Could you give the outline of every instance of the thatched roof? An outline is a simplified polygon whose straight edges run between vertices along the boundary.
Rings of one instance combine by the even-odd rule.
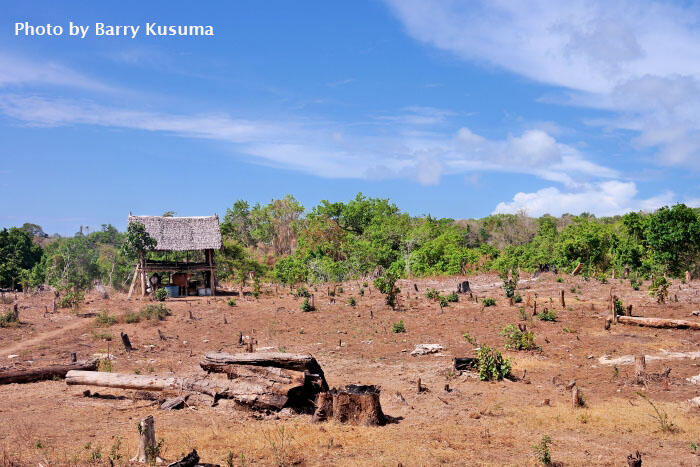
[[[167,250],[183,251],[188,250],[220,249],[222,243],[218,216],[184,217],[138,216],[129,215],[128,223],[135,222],[142,223],[150,236],[157,240],[156,250],[160,251]]]

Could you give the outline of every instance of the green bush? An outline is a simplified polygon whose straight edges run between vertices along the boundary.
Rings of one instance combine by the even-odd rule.
[[[131,324],[140,322],[142,318],[141,313],[137,312],[128,312],[124,317],[124,322],[128,324]]]
[[[11,310],[7,311],[7,312],[0,314],[0,327],[4,328],[7,327],[12,327],[18,325],[18,320],[15,316],[14,312]]]
[[[342,294],[344,291],[343,287],[341,286],[340,285],[337,289],[337,293],[340,294]]]
[[[545,308],[544,310],[537,314],[538,318],[543,321],[554,322],[556,321],[556,314],[554,310],[549,310]]]
[[[365,289],[364,288],[360,288],[359,291],[360,296],[364,296]]]
[[[309,298],[311,295],[309,291],[306,287],[302,286],[298,286],[294,294],[295,296],[300,298],[304,297],[305,298]]]
[[[547,465],[551,465],[551,457],[549,447],[551,443],[551,439],[549,435],[543,435],[539,443],[533,446],[533,450],[535,455],[542,464]]]
[[[443,296],[438,296],[438,300],[440,305],[440,308],[443,308],[449,306],[448,300],[447,297]]]
[[[456,292],[452,292],[446,296],[447,301],[455,303],[459,301],[459,297],[457,293]]]
[[[561,283],[563,282],[563,278],[561,277],[557,277],[556,282]]]
[[[486,299],[485,297],[482,301],[483,306],[486,307],[494,306],[496,305],[496,301],[494,298],[488,297]]]
[[[615,302],[614,307],[615,305],[615,311],[616,315],[620,316],[625,314],[624,311],[624,306],[622,301],[618,299],[616,299]]]
[[[154,299],[161,302],[165,301],[168,296],[167,292],[165,288],[158,288],[154,293]]]
[[[523,300],[521,295],[520,294],[516,294],[514,298],[514,303],[522,303]]]
[[[84,296],[83,292],[79,291],[67,291],[57,302],[57,306],[60,308],[73,308],[78,307],[80,303],[84,302]]]
[[[304,299],[301,305],[300,304],[300,309],[304,312],[309,312],[314,310],[314,308],[311,304],[309,300],[309,298],[304,298]]]
[[[438,291],[437,291],[433,288],[428,288],[426,292],[425,293],[425,297],[431,300],[435,300],[438,299],[439,295]]]
[[[514,325],[509,324],[499,333],[504,336],[506,349],[521,350],[534,350],[539,348],[535,343],[535,337],[532,331],[522,331]]]
[[[148,320],[157,320],[161,321],[171,314],[170,310],[166,306],[162,304],[147,304],[141,311],[141,316]]]
[[[91,335],[94,339],[101,340],[110,341],[113,339],[113,335],[111,333],[105,332],[98,332],[94,330],[92,332],[91,330]]]
[[[406,329],[403,320],[401,320],[397,323],[392,324],[392,332],[395,333],[405,333]]]
[[[477,351],[479,377],[482,381],[493,380],[500,380],[509,376],[511,371],[511,360],[504,358],[500,352],[488,346],[482,344]]]
[[[357,304],[357,302],[355,298],[354,297],[350,297],[348,300],[348,304],[353,307],[355,307]]]
[[[649,295],[656,298],[659,304],[665,303],[668,296],[668,290],[669,284],[665,276],[661,275],[654,278],[651,285],[648,287]]]
[[[116,317],[108,314],[107,311],[102,311],[104,312],[99,313],[95,319],[96,326],[103,327],[108,327],[116,323],[117,321]]]
[[[232,298],[229,298],[227,301],[227,305],[230,307],[235,307],[236,305],[236,300]]]

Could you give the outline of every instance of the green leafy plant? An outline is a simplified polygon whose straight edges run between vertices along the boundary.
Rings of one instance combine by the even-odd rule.
[[[355,307],[357,304],[357,302],[355,298],[353,297],[351,297],[348,299],[348,303],[351,307]]]
[[[395,285],[400,275],[394,270],[391,268],[387,270],[380,276],[374,280],[374,286],[383,294],[385,294],[385,301],[393,310],[396,305],[396,297],[401,290]]]
[[[364,296],[365,289],[364,288],[360,288],[359,291],[360,296]]]
[[[496,305],[496,301],[494,298],[488,297],[486,299],[485,297],[482,301],[483,306],[486,307],[494,306]]]
[[[310,304],[309,298],[305,298],[300,306],[301,311],[305,312],[309,312],[314,311],[314,307]]]
[[[529,319],[529,315],[526,311],[524,306],[520,306],[519,309],[520,318],[522,321],[526,321]]]
[[[107,311],[102,311],[104,312],[99,313],[95,319],[95,325],[101,327],[107,327],[111,326],[117,322],[117,318],[111,315],[109,315]]]
[[[311,294],[307,288],[303,286],[298,286],[294,294],[295,296],[300,298],[304,297],[306,298],[310,298]]]
[[[160,321],[165,320],[166,317],[171,315],[170,310],[163,304],[147,304],[142,308],[141,313],[142,317],[148,320],[156,320]]]
[[[154,300],[162,302],[166,300],[168,296],[167,292],[165,288],[158,288],[154,293]]]
[[[111,372],[112,370],[112,360],[109,358],[101,358],[99,362],[98,367],[98,371],[101,372]]]
[[[482,381],[491,380],[500,380],[509,376],[511,371],[511,360],[503,357],[500,352],[486,345],[482,344],[477,351],[479,377]]]
[[[540,462],[544,465],[551,465],[551,456],[549,447],[551,443],[551,439],[549,435],[543,435],[541,439],[537,444],[533,446],[533,451],[539,462]]]
[[[401,320],[397,323],[392,324],[392,332],[395,333],[405,333],[406,329],[403,320]]]
[[[554,322],[556,321],[556,312],[553,310],[549,310],[545,308],[545,309],[538,313],[537,316],[541,321]]]
[[[235,307],[236,305],[236,300],[232,298],[229,298],[226,302],[229,307]]]
[[[655,404],[644,394],[640,392],[636,393],[649,404],[652,408],[654,412],[651,416],[652,419],[656,421],[659,427],[660,431],[672,433],[680,430],[672,421],[666,411],[659,407]]]
[[[523,300],[521,295],[520,294],[516,294],[514,297],[514,303],[522,303]]]
[[[8,310],[7,312],[0,314],[0,328],[11,327],[17,326],[19,324],[19,320],[12,310]]]
[[[619,299],[616,299],[614,304],[615,310],[616,315],[620,316],[625,314],[623,302]]]
[[[60,308],[77,308],[84,300],[84,292],[78,291],[68,290],[57,302],[57,306]]]
[[[344,291],[343,287],[341,286],[340,285],[337,289],[337,293],[340,294],[342,294]]]
[[[128,312],[124,317],[123,319],[125,323],[130,324],[136,323],[140,322],[142,318],[141,313],[131,311],[133,312]]]
[[[433,288],[428,288],[425,293],[425,297],[431,300],[435,300],[438,299],[439,295],[439,292]]]
[[[535,350],[539,348],[535,343],[535,337],[533,331],[523,331],[510,323],[499,333],[504,337],[506,349],[521,350]]]
[[[563,278],[561,277],[557,277],[556,282],[561,283],[563,282]]]
[[[111,333],[105,332],[98,332],[94,330],[90,332],[93,339],[99,340],[110,341],[113,339],[113,335]]]
[[[447,301],[450,302],[455,303],[459,301],[459,295],[456,293],[458,292],[452,292],[446,296]]]
[[[668,290],[669,284],[665,276],[659,275],[653,279],[652,284],[648,287],[649,295],[656,298],[659,304],[665,303],[668,296]]]
[[[449,306],[449,302],[446,296],[439,296],[438,299],[440,306],[440,308],[443,308]]]

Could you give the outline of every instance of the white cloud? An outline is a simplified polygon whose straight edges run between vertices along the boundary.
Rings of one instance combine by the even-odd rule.
[[[300,120],[256,120],[237,118],[224,114],[207,114],[191,115],[124,109],[106,106],[83,100],[61,99],[6,94],[0,96],[0,112],[28,125],[41,126],[90,125],[168,133],[182,137],[231,142],[236,152],[253,156],[258,163],[291,168],[331,178],[409,178],[424,184],[437,184],[442,176],[486,171],[528,174],[574,187],[588,180],[619,177],[616,171],[588,160],[575,148],[558,142],[543,130],[527,130],[519,135],[512,135],[502,140],[488,140],[465,127],[453,132],[432,130],[427,120],[418,124],[412,120],[405,121],[400,114],[388,131],[384,128],[377,134],[357,134],[349,132],[348,126],[328,121]],[[441,121],[451,113],[437,109],[413,108],[410,113]]]
[[[610,216],[632,211],[652,211],[662,206],[671,204],[674,200],[674,194],[670,191],[651,198],[643,199],[636,198],[638,191],[634,182],[623,182],[612,180],[589,185],[578,191],[563,192],[555,187],[544,188],[532,193],[518,192],[511,202],[500,202],[496,207],[493,213],[516,213],[524,209],[530,216],[540,216],[544,214],[559,216],[564,213],[577,214],[584,212],[591,212],[601,216]]]
[[[557,99],[561,103],[591,106],[615,111],[619,116],[602,122],[613,128],[630,129],[639,133],[633,143],[643,147],[658,148],[658,157],[661,164],[700,167],[700,46],[700,11],[693,2],[684,5],[667,2],[630,0],[618,2],[578,0],[563,2],[552,0],[517,2],[504,0],[424,2],[420,0],[387,0],[409,33],[417,39],[466,59],[493,65],[543,83],[565,88],[570,95]]]
[[[23,85],[46,85],[76,88],[102,92],[115,90],[114,88],[55,62],[47,61],[40,63],[10,55],[0,53],[0,87]]]

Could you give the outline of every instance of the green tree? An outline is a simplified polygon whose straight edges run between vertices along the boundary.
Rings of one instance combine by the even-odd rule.
[[[662,207],[650,216],[646,230],[646,240],[649,246],[654,262],[662,267],[666,273],[677,277],[685,270],[696,266],[700,247],[700,222],[695,211],[683,204],[677,204],[672,207]]]
[[[42,253],[42,248],[34,243],[32,238],[32,234],[23,229],[12,227],[13,228],[0,230],[0,287],[5,288],[22,288],[22,283],[28,278],[33,267],[40,261]]]

